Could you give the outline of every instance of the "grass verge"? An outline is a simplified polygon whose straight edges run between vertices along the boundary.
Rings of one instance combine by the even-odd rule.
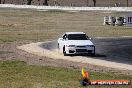
[[[124,16],[128,13],[117,12],[113,12],[109,13],[100,11],[79,12],[75,12],[57,11],[38,11],[34,10],[6,9],[0,8],[0,41],[1,43],[6,42],[21,41],[25,40],[30,41],[45,41],[51,39],[56,39],[65,32],[70,31],[82,31],[86,33],[91,37],[101,37],[106,36],[104,37],[123,36],[131,36],[132,34],[132,29],[131,27],[123,26],[103,26],[103,17],[111,15],[112,16]]]
[[[4,51],[0,51],[0,55],[3,54],[13,53],[14,52]]]
[[[63,68],[44,66],[38,66],[30,65],[30,66],[25,63],[26,62],[20,61],[0,61],[0,88],[83,88],[80,85],[79,81],[80,79],[80,71],[76,70],[77,69]],[[132,77],[124,75],[118,75],[111,73],[105,74],[107,73],[90,72],[90,79],[127,79],[132,80]],[[131,84],[126,86],[90,86],[86,88],[89,88],[124,88],[132,88]]]

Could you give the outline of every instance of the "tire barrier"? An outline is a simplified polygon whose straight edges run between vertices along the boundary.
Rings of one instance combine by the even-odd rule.
[[[110,25],[115,26],[115,25],[119,26],[123,26],[126,25],[126,17],[114,17],[110,16],[106,16],[104,17],[104,21],[103,25]]]

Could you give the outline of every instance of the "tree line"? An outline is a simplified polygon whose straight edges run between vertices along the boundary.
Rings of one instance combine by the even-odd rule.
[[[48,0],[44,0],[43,5],[49,6],[48,5]],[[27,5],[31,5],[31,4],[33,0],[27,0]]]
[[[0,4],[5,4],[5,0],[1,1],[3,0],[0,0]]]
[[[48,6],[48,1],[50,0],[44,0],[43,5]],[[27,5],[31,5],[33,0],[27,0]],[[0,4],[5,4],[5,1],[7,0],[2,0],[4,1],[0,0]],[[94,6],[95,8],[96,6],[96,0],[93,0]]]
[[[33,0],[27,0],[27,5],[31,5],[31,4]],[[48,5],[48,0],[44,0],[43,6],[44,5]],[[0,0],[0,4],[5,4],[6,0],[2,0],[4,1]]]

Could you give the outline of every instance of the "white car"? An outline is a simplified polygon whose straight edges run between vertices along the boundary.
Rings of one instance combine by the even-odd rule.
[[[89,37],[83,32],[66,32],[62,37],[58,39],[58,48],[62,53],[63,51],[64,57],[65,55],[74,54],[84,54],[93,55],[91,56],[95,55],[95,47],[93,43],[91,42]]]

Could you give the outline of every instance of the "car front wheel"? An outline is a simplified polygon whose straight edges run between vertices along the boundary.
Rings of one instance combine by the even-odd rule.
[[[95,56],[95,53],[90,53],[90,56]]]
[[[95,56],[95,48],[93,53],[89,53],[90,56]]]
[[[65,45],[63,48],[63,55],[66,56],[67,56],[65,49]]]
[[[58,51],[60,49],[59,44],[58,42]]]

